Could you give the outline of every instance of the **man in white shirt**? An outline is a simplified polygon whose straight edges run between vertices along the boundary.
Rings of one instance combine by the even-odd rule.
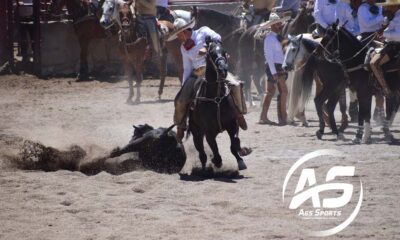
[[[211,29],[205,26],[197,30],[192,30],[195,24],[194,20],[188,23],[183,18],[177,18],[174,22],[175,30],[168,39],[169,42],[177,38],[182,43],[181,50],[183,65],[183,78],[182,87],[175,99],[175,103],[174,122],[177,126],[177,137],[178,141],[182,141],[186,127],[187,115],[190,103],[194,100],[195,94],[195,90],[199,82],[197,80],[205,77],[206,65],[206,57],[207,51],[205,47],[206,41],[221,41],[221,36]],[[241,88],[240,83],[231,78],[227,78],[231,87],[231,94],[237,107],[238,113],[237,120],[240,127],[245,130],[247,129],[247,124],[242,114],[244,114],[245,110],[241,104],[242,103]]]
[[[371,63],[371,68],[378,81],[381,85],[386,96],[390,96],[390,91],[387,86],[381,66],[388,62],[394,58],[400,56],[400,0],[394,0],[382,4],[385,8],[385,13],[394,16],[386,29],[383,33],[384,38],[386,43],[384,48],[372,58]]]
[[[358,17],[360,29],[361,39],[363,40],[367,39],[373,34],[378,31],[383,27],[384,21],[384,17],[382,14],[382,7],[377,6],[376,4],[376,0],[366,0],[366,2],[362,3],[359,8],[358,11]]]
[[[350,0],[350,2],[347,0],[342,1],[344,2],[339,3],[337,10],[337,16],[339,20],[339,24],[345,28],[347,30],[354,36],[358,36],[360,33],[360,28],[359,26],[357,12],[358,14],[358,9],[362,2],[361,0]]]
[[[316,0],[315,2],[313,15],[317,24],[318,35],[320,36],[324,35],[327,27],[331,25],[337,21],[337,14],[338,0]]]
[[[269,20],[264,24],[259,25],[263,29],[271,28],[271,32],[264,38],[264,53],[266,61],[266,73],[268,77],[267,84],[267,93],[264,101],[259,123],[262,124],[276,124],[269,120],[267,116],[270,104],[276,90],[276,84],[278,87],[279,92],[278,101],[278,117],[280,125],[285,125],[287,121],[286,105],[288,90],[285,82],[287,77],[282,68],[284,57],[281,41],[282,40],[279,34],[281,31],[283,26],[283,22],[287,21],[290,17],[282,18],[282,19],[275,13],[271,13]]]

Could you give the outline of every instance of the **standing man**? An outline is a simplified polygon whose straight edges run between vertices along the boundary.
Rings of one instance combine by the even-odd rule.
[[[290,17],[280,18],[276,13],[272,13],[270,16],[268,21],[260,26],[263,29],[271,28],[271,32],[264,38],[264,53],[266,61],[266,73],[268,78],[267,83],[267,93],[263,105],[259,123],[262,124],[276,124],[269,120],[267,116],[271,102],[276,90],[277,85],[279,93],[278,100],[278,117],[280,125],[285,125],[287,122],[287,117],[286,106],[288,90],[287,89],[286,82],[287,74],[283,71],[282,66],[284,58],[283,48],[281,42],[282,38],[279,34],[283,27],[283,22],[287,21]]]
[[[318,32],[314,32],[314,35],[321,36],[325,35],[326,28],[336,22],[337,18],[337,14],[338,0],[317,0],[315,1],[314,12],[314,17],[317,24],[317,28],[316,31]]]
[[[245,9],[249,9],[249,8],[252,3],[253,5],[254,12],[252,21],[250,24],[250,26],[256,25],[261,23],[267,20],[272,10],[275,5],[276,0],[244,0],[244,5],[243,5]]]
[[[393,59],[400,56],[400,0],[394,0],[379,4],[385,7],[385,13],[389,15],[390,18],[393,18],[386,29],[383,33],[383,37],[385,38],[385,45],[383,49],[373,57],[370,64],[374,74],[378,81],[382,87],[383,91],[386,96],[390,96],[391,93],[388,87],[384,78],[384,73],[381,66]]]
[[[193,20],[188,23],[183,18],[177,18],[174,22],[175,31],[169,36],[168,41],[171,41],[177,38],[182,43],[181,47],[181,51],[184,69],[182,86],[175,99],[175,103],[174,122],[177,126],[177,137],[178,141],[182,141],[187,125],[187,114],[191,103],[195,97],[195,89],[198,82],[197,80],[205,77],[206,65],[206,57],[207,51],[205,47],[206,41],[221,41],[221,36],[216,32],[205,26],[197,30],[192,29],[196,22]],[[243,114],[245,110],[239,103],[242,103],[240,84],[232,79],[226,79],[231,87],[231,93],[238,111],[237,120],[240,127],[245,130],[247,129],[247,124],[244,118]]]

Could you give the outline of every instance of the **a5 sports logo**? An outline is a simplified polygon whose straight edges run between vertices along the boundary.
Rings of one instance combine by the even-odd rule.
[[[355,166],[332,166],[327,172],[323,183],[317,182],[316,173],[316,169],[311,167],[300,168],[307,162],[314,159],[328,158],[342,158],[346,156],[340,151],[329,149],[321,149],[305,155],[295,162],[295,164],[289,170],[284,181],[282,193],[282,200],[285,204],[285,192],[292,177],[295,172],[301,172],[298,181],[295,177],[292,182],[297,182],[294,192],[288,192],[287,195],[291,195],[292,199],[289,203],[288,208],[295,211],[297,216],[303,219],[310,219],[316,221],[340,220],[345,219],[341,221],[328,229],[322,230],[316,230],[312,227],[307,231],[309,235],[316,236],[329,236],[338,233],[347,227],[355,218],[360,210],[363,197],[363,189],[361,179],[357,187],[359,187],[357,203],[351,213],[343,217],[343,211],[354,197],[354,184],[343,182],[346,177],[355,179]],[[321,195],[329,195],[329,193],[341,193],[339,197],[321,197]],[[307,205],[307,203],[311,203],[311,207]]]

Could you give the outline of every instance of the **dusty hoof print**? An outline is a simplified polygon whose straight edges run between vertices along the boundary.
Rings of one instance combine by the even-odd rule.
[[[139,188],[132,188],[132,191],[136,193],[145,193],[145,191],[143,189]]]
[[[68,206],[72,205],[72,202],[67,200],[60,203],[60,204],[64,206]]]

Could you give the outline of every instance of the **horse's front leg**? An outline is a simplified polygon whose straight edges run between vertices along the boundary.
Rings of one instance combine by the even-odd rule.
[[[222,165],[222,159],[219,153],[218,146],[216,140],[216,134],[211,134],[213,135],[207,134],[206,135],[206,139],[213,153],[213,156],[212,161],[217,168],[220,168]]]
[[[143,59],[137,59],[136,62],[135,66],[136,78],[136,83],[137,93],[135,101],[137,103],[139,103],[141,99],[141,85],[143,80],[144,64]]]
[[[160,80],[160,84],[158,92],[159,98],[160,100],[163,92],[163,89],[165,84],[165,80],[167,73],[167,49],[165,48],[162,49],[162,54],[161,54],[159,62]]]
[[[318,116],[319,120],[319,130],[317,130],[316,135],[318,139],[322,139],[323,133],[324,135],[325,123],[323,109],[323,105],[326,99],[327,99],[326,94],[327,96],[327,92],[326,88],[323,88],[314,99],[314,101]]]
[[[335,93],[328,99],[327,106],[328,115],[331,129],[332,129],[332,133],[336,135],[337,136],[337,140],[344,140],[344,137],[343,132],[339,131],[338,132],[337,126],[335,121],[334,112],[336,106],[338,102],[340,97],[340,93],[338,92],[336,93]]]
[[[193,141],[196,149],[199,153],[199,158],[201,162],[203,172],[205,170],[207,160],[207,156],[204,149],[204,142],[203,144],[204,136],[204,132],[203,134],[199,127],[195,126],[195,124],[194,123],[190,123],[191,129],[190,129],[192,133],[193,137]]]
[[[347,110],[346,99],[346,89],[347,88],[343,87],[340,93],[339,102],[341,114],[342,114],[341,125],[339,129],[340,132],[344,132],[344,131],[348,126],[348,118],[346,110]]]
[[[125,56],[124,60],[123,58],[124,73],[127,78],[127,79],[129,86],[129,93],[128,97],[126,101],[127,104],[131,104],[133,103],[132,98],[134,95],[133,87],[132,70],[131,64],[128,58]]]
[[[359,90],[358,88],[357,94],[359,101],[359,128],[357,132],[356,137],[353,141],[355,143],[369,143],[371,139],[371,127],[370,123],[371,115],[371,111],[372,95],[369,90],[367,86],[361,86]]]
[[[237,161],[239,170],[243,170],[247,169],[247,167],[243,159],[240,157],[239,152],[240,150],[241,152],[240,140],[238,136],[239,130],[239,128],[236,122],[237,121],[232,121],[232,122],[228,128],[227,127],[227,131],[229,135],[231,143],[230,149],[232,154],[234,155]]]

